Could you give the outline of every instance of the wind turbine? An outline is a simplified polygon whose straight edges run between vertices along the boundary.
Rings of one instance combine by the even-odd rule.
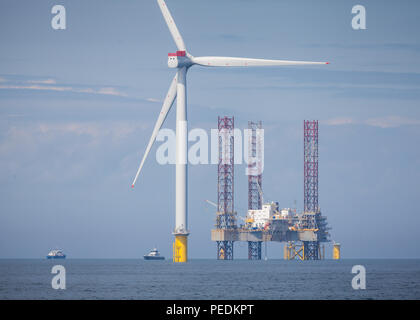
[[[291,61],[281,60],[273,60],[246,58],[213,56],[193,57],[187,50],[182,37],[168,9],[164,0],[157,0],[158,4],[172,36],[178,49],[175,53],[168,53],[168,64],[169,68],[178,69],[172,81],[145,152],[131,187],[134,187],[148,155],[160,129],[162,126],[176,98],[177,102],[176,119],[176,214],[174,234],[175,238],[173,257],[173,262],[187,262],[187,238],[189,234],[187,219],[187,152],[187,119],[186,96],[186,78],[187,70],[194,65],[209,67],[241,67],[264,66],[310,65],[328,64],[328,62]]]

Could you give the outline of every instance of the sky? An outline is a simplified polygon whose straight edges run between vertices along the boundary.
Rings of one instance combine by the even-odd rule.
[[[342,258],[420,258],[420,215],[418,203],[420,196],[420,40],[418,36],[420,3],[416,1],[340,1],[166,0],[190,53],[195,56],[213,55],[295,60],[330,61],[330,65],[263,68],[190,68],[187,79],[189,128],[217,129],[217,116],[234,116],[236,128],[245,129],[249,120],[262,120],[265,132],[264,200],[280,202],[280,207],[303,207],[303,120],[319,120],[319,204],[331,227],[331,239],[342,244]],[[134,190],[130,187],[174,73],[167,65],[167,53],[177,50],[155,0],[87,1],[42,1],[2,0],[0,8],[0,258],[43,258],[51,248],[60,247],[72,258],[139,258],[155,246],[167,257],[171,257],[175,209],[175,167],[157,164],[155,156],[159,143],[154,146]],[[206,199],[216,201],[217,169],[215,165],[190,165],[189,170],[189,258],[216,258],[215,244],[210,241],[210,230],[215,224],[215,209],[206,203]],[[235,209],[244,217],[247,206],[247,181],[244,164],[235,167]],[[53,30],[51,9],[56,3],[66,7],[66,30]],[[352,6],[362,4],[366,9],[366,30],[352,29]],[[282,258],[282,244],[269,243],[268,258]],[[235,243],[235,258],[247,258],[247,243]],[[175,110],[174,106],[163,127],[175,129]],[[331,256],[331,244],[326,251]]]

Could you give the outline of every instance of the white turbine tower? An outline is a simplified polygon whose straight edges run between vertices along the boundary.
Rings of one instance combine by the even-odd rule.
[[[195,57],[186,51],[186,47],[183,40],[169,11],[164,0],[157,0],[158,4],[178,49],[177,53],[168,53],[168,66],[171,68],[176,68],[177,72],[172,81],[145,152],[131,187],[134,187],[145,161],[174,101],[177,97],[176,124],[176,214],[174,234],[175,236],[175,242],[173,248],[173,261],[178,262],[187,262],[187,237],[189,233],[187,220],[187,130],[186,87],[186,77],[187,71],[191,66],[196,65],[211,67],[240,67],[263,66],[311,65],[326,64],[329,62],[318,62],[273,60],[231,57],[219,57],[213,56]]]

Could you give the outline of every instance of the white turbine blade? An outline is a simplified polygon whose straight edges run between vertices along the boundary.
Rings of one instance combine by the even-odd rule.
[[[164,122],[171,107],[172,106],[177,94],[177,74],[176,74],[170,86],[169,90],[165,99],[160,113],[154,128],[152,134],[141,162],[135,177],[132,184],[132,189],[136,182],[142,168],[146,159],[155,140],[160,129]]]
[[[159,6],[170,31],[178,49],[178,50],[182,51],[186,51],[186,47],[183,40],[181,35],[176,25],[174,20],[171,15],[168,9],[164,0],[157,0]]]
[[[206,202],[213,206],[217,208],[218,207],[217,204],[209,200],[205,200]]]
[[[300,61],[278,60],[257,59],[249,58],[227,57],[215,57],[210,56],[206,57],[196,57],[192,58],[193,63],[204,66],[217,67],[240,67],[263,66],[276,66],[299,65],[312,65],[329,64],[329,62],[322,62]]]

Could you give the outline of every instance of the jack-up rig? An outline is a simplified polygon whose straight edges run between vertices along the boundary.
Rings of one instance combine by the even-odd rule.
[[[325,243],[330,241],[326,217],[322,215],[318,202],[318,121],[304,121],[304,210],[300,214],[294,209],[280,207],[278,202],[264,203],[262,189],[262,163],[263,143],[261,134],[262,122],[248,122],[249,133],[248,138],[248,210],[245,217],[238,216],[234,208],[234,117],[218,117],[218,148],[219,152],[218,173],[217,208],[215,229],[211,230],[211,240],[217,242],[217,260],[233,260],[234,241],[241,241],[248,242],[248,260],[261,260],[262,243],[270,241],[285,242],[284,249],[284,259],[316,260],[325,259]],[[340,245],[335,243],[333,258],[340,259]],[[238,218],[242,219],[244,223],[238,224]]]

